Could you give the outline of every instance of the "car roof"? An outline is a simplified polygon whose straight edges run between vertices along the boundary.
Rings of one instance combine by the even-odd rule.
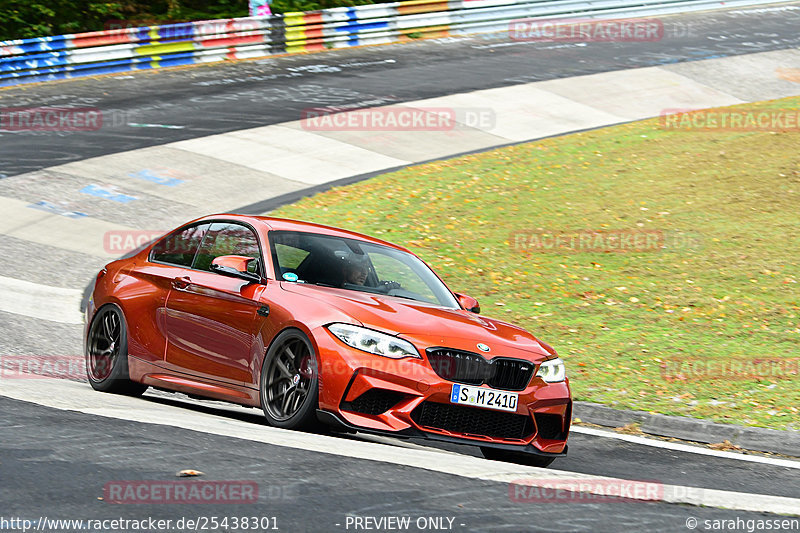
[[[356,239],[386,246],[411,253],[410,251],[403,247],[390,242],[374,238],[367,235],[330,226],[296,220],[263,216],[225,213],[206,216],[192,222],[221,219],[234,220],[249,223],[254,226],[266,226],[268,231],[289,231],[313,233],[330,236]]]

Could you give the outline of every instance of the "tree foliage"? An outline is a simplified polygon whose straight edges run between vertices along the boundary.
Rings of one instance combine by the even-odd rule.
[[[158,0],[152,1],[120,0],[109,2],[86,0],[52,0],[48,1],[0,0],[0,40],[4,40],[93,31],[123,27],[206,19],[248,16],[248,0]]]
[[[0,0],[0,41],[35,37],[76,33],[109,29],[210,19],[248,16],[248,0],[119,0],[108,2],[89,0]],[[372,0],[272,0],[272,12],[302,11],[376,3]]]

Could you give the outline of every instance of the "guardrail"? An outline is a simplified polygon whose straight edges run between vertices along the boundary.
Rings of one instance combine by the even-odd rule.
[[[408,1],[306,12],[293,12],[277,15],[171,24],[0,42],[0,87],[43,81],[220,61],[258,58],[279,54],[306,52],[363,45],[394,43],[416,39],[508,31],[510,22],[519,19],[564,18],[614,18],[648,16],[703,10],[779,3],[774,0],[453,0],[412,0]]]

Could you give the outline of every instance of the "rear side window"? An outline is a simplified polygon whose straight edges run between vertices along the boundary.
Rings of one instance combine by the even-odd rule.
[[[232,223],[214,223],[206,234],[194,260],[192,267],[197,270],[210,271],[211,262],[217,257],[227,255],[236,255],[256,258],[258,261],[251,261],[248,265],[248,271],[252,273],[259,273],[259,265],[261,261],[261,253],[257,237],[251,229],[243,225]]]
[[[209,229],[210,224],[199,224],[181,228],[163,238],[155,244],[151,251],[150,260],[156,262],[166,263],[190,268],[200,244]]]

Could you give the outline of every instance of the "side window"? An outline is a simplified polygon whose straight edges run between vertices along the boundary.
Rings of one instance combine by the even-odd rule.
[[[229,223],[214,223],[206,234],[194,260],[192,268],[209,272],[212,261],[217,257],[225,255],[235,255],[253,257],[259,261],[251,261],[248,265],[248,271],[254,273],[258,272],[261,256],[257,238],[251,229],[239,224]]]
[[[188,267],[191,267],[193,261],[198,248],[203,238],[208,231],[210,224],[200,224],[179,229],[163,238],[155,244],[151,251],[150,260],[153,261]]]
[[[295,270],[309,254],[309,252],[305,250],[276,242],[275,249],[279,266],[282,272],[286,270]]]

